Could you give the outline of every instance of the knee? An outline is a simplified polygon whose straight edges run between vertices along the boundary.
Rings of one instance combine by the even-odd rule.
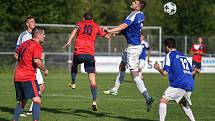
[[[44,83],[40,85],[40,89],[41,93],[43,93],[45,89],[45,84]]]
[[[35,97],[31,100],[33,100],[33,103],[41,104],[41,98],[39,97]]]
[[[164,103],[167,104],[168,103],[168,99],[162,98],[160,99],[160,103]]]

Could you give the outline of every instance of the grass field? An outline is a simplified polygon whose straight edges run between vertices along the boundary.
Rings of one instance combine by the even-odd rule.
[[[50,72],[48,77],[45,80],[46,86],[46,90],[42,98],[41,117],[41,121],[158,121],[158,102],[164,91],[168,85],[167,79],[158,74],[145,74],[145,84],[149,92],[156,100],[150,112],[147,114],[144,99],[141,95],[136,87],[135,83],[131,80],[129,74],[126,75],[125,81],[121,87],[117,96],[113,96],[105,95],[101,92],[104,90],[110,89],[114,83],[114,81],[116,74],[97,74],[98,98],[97,102],[99,110],[96,112],[91,111],[91,95],[87,78],[87,74],[79,74],[78,76],[77,89],[73,90],[67,87],[70,77],[69,72]],[[215,121],[215,97],[214,93],[215,83],[215,78],[214,74],[202,74],[197,77],[195,84],[195,88],[194,92],[192,96],[192,100],[193,106],[192,105],[193,112],[197,121]],[[0,74],[0,121],[10,121],[12,117],[13,111],[16,104],[14,86],[12,81],[13,77],[12,72],[7,72],[9,73]],[[175,102],[169,102],[166,120],[169,121],[188,121],[187,117]],[[31,117],[29,116],[26,118],[21,118],[21,121],[31,121]],[[30,104],[30,100],[27,106],[28,108]]]

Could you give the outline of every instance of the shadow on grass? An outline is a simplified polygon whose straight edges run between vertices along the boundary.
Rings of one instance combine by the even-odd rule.
[[[0,117],[0,121],[10,121],[10,120],[3,118]]]
[[[14,108],[6,107],[0,107],[0,112],[6,112],[12,114],[13,114],[14,110]],[[11,120],[7,119],[0,117],[0,121],[9,121]]]
[[[9,112],[7,113],[13,114],[14,112],[14,108],[6,107],[0,107],[0,111],[5,112]],[[1,119],[0,121],[2,121]]]
[[[117,119],[127,121],[158,121],[156,120],[147,119],[141,118],[134,118],[123,116],[115,116],[111,114],[113,113],[103,112],[95,111],[80,109],[76,109],[74,110],[70,109],[54,108],[43,108],[45,107],[41,108],[42,111],[51,112],[49,113],[65,114],[70,114],[76,116],[83,117],[87,118],[85,117],[92,117],[88,115],[91,115],[97,117],[104,117],[102,118],[108,117]]]

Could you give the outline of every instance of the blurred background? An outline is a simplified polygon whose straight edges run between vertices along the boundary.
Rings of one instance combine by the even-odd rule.
[[[15,61],[13,58],[13,51],[14,53],[17,39],[20,33],[25,30],[24,22],[25,16],[31,15],[35,17],[37,24],[46,28],[46,36],[44,46],[46,66],[53,67],[64,68],[68,66],[68,60],[71,60],[71,53],[73,50],[73,45],[67,50],[62,49],[63,45],[66,43],[73,28],[72,26],[76,24],[76,22],[81,20],[84,13],[88,11],[92,12],[94,16],[94,21],[103,26],[114,26],[120,24],[130,11],[131,0],[0,0],[0,70],[2,72],[10,67],[14,69]],[[215,12],[215,0],[192,0],[192,2],[184,0],[172,0],[177,6],[177,13],[171,16],[165,14],[163,10],[163,5],[169,0],[146,0],[147,4],[146,8],[143,11],[145,15],[145,19],[144,26],[147,27],[143,29],[147,41],[149,41],[152,51],[152,56],[160,56],[164,55],[161,41],[168,37],[174,37],[177,41],[177,48],[189,56],[189,49],[192,43],[196,42],[196,37],[202,37],[206,40],[204,42],[207,47],[207,57],[214,57],[215,55]],[[113,38],[112,41],[108,41],[102,38],[98,37],[95,47],[97,56],[119,56],[122,51],[126,46],[126,41],[124,37],[118,35]]]

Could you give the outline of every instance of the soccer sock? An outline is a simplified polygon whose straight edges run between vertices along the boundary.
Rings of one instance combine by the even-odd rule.
[[[143,93],[145,90],[146,92],[146,90],[145,86],[143,82],[139,76],[138,76],[134,78],[134,82],[135,81],[138,88],[141,93]]]
[[[151,97],[149,95],[147,90],[146,90],[141,94],[146,98],[144,99],[149,100]]]
[[[118,72],[120,73],[116,76],[118,77],[116,78],[114,87],[111,89],[115,92],[117,92],[124,79],[125,75],[125,74],[124,70],[123,72]]]
[[[18,121],[18,120],[20,116],[20,114],[21,114],[23,109],[22,104],[18,103],[15,109],[13,119],[14,121]]]
[[[33,109],[32,107],[33,111],[32,109],[32,115],[33,121],[38,121],[40,116],[40,104],[36,103],[33,103]]]
[[[77,73],[72,73],[71,76],[72,80],[71,78],[71,83],[74,84],[76,83],[76,77]]]
[[[159,113],[160,121],[165,121],[166,114],[167,108],[167,104],[163,103],[160,103],[159,108]]]
[[[192,112],[191,108],[188,106],[184,107],[183,105],[182,108],[187,116],[189,117],[190,121],[195,121],[195,119]]]
[[[33,100],[29,109],[29,112],[32,112],[33,104]]]
[[[96,101],[97,89],[96,85],[91,85],[90,89],[91,87],[91,90],[93,101]]]

